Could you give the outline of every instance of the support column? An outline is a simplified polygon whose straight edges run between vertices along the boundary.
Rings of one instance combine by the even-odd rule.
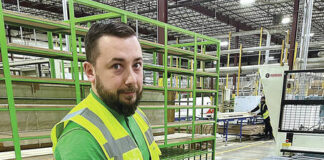
[[[235,94],[236,84],[236,76],[238,75],[234,74],[233,75],[233,87],[232,94]],[[234,54],[234,66],[237,66],[238,64],[238,58],[239,54],[235,53],[237,54]],[[235,39],[235,48],[237,48],[238,50],[239,46],[239,36],[236,36]],[[236,32],[239,32],[239,28],[236,28]]]
[[[160,21],[166,23],[167,23],[168,15],[167,11],[168,1],[166,0],[158,0],[158,21]],[[157,37],[158,41],[159,44],[163,44],[164,46],[165,41],[165,37],[164,28],[158,27]],[[158,63],[159,65],[163,65],[163,56],[162,54],[158,54]],[[162,75],[160,75],[160,78],[162,78]]]
[[[306,70],[307,64],[308,53],[310,36],[310,32],[311,28],[313,4],[313,0],[306,0],[304,3],[303,21],[301,38],[300,47],[300,51],[299,56],[304,62],[302,64],[300,69],[305,70]]]
[[[291,32],[292,30],[291,34],[290,41],[289,56],[288,59],[289,70],[293,70],[293,64],[294,54],[295,46],[296,36],[298,20],[299,4],[299,0],[294,0],[294,4],[293,19],[292,27]]]

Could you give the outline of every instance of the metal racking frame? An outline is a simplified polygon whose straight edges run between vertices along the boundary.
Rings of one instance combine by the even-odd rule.
[[[81,102],[81,87],[91,85],[86,81],[80,80],[79,75],[79,63],[85,61],[85,55],[81,53],[81,39],[77,36],[85,36],[87,29],[76,24],[87,23],[99,20],[111,18],[121,18],[122,22],[127,23],[127,19],[132,19],[147,23],[165,29],[165,44],[159,44],[143,40],[139,40],[143,50],[153,53],[154,64],[144,64],[144,70],[148,70],[163,73],[163,86],[152,86],[144,85],[143,90],[152,90],[164,92],[164,105],[160,106],[139,106],[143,109],[160,109],[164,110],[164,125],[153,126],[152,129],[164,128],[164,138],[163,143],[158,144],[160,148],[170,149],[169,147],[191,144],[199,142],[202,143],[206,142],[208,147],[208,141],[212,141],[212,150],[197,150],[190,152],[183,152],[186,154],[173,156],[173,158],[179,159],[205,154],[212,153],[212,159],[215,159],[217,106],[218,104],[218,82],[220,61],[220,41],[216,39],[186,30],[155,20],[126,11],[96,2],[88,0],[68,0],[70,19],[67,21],[55,21],[47,20],[2,9],[2,4],[0,1],[0,40],[4,75],[0,75],[0,80],[5,81],[8,100],[8,108],[2,108],[0,111],[9,111],[12,130],[12,138],[0,139],[0,142],[7,141],[13,141],[14,145],[16,159],[21,159],[20,140],[50,138],[46,136],[19,137],[18,130],[16,111],[53,110],[69,110],[69,107],[63,108],[47,108],[43,107],[33,108],[17,108],[15,104],[12,82],[21,82],[42,83],[55,84],[74,85],[76,92],[76,103]],[[16,76],[11,76],[8,57],[8,52],[18,54],[50,58],[51,74],[51,78],[36,78]],[[48,35],[49,49],[45,49],[36,47],[28,47],[11,43],[7,45],[5,31],[5,23],[9,25],[21,26],[46,31]],[[73,64],[73,80],[55,78],[55,75],[53,59],[72,60]],[[167,101],[168,91],[185,92],[192,93],[193,99],[193,106],[168,106]],[[185,123],[179,123],[175,122],[169,123],[167,119],[169,109],[193,109],[193,120]],[[192,127],[192,134],[191,138],[179,142],[172,142],[168,141],[168,128],[175,127],[182,127],[184,126]],[[193,84],[192,88],[178,88],[168,86],[168,73],[191,76],[193,79]],[[110,13],[107,13],[77,18],[74,15],[74,4],[78,4],[102,10]],[[189,43],[168,45],[168,31],[177,32],[194,38],[194,43]],[[186,69],[168,66],[168,62],[169,56],[175,56],[191,59],[194,65],[191,69]],[[213,106],[200,106],[196,105],[196,93],[214,93],[214,102]],[[210,108],[215,110],[213,120],[205,121],[207,120],[196,121],[195,113],[197,108]],[[195,125],[213,124],[213,134],[203,138],[195,137]],[[197,67],[198,61],[206,61],[217,62],[216,73],[198,72]],[[210,77],[215,78],[214,89],[197,89],[197,77]],[[216,56],[198,53],[198,45],[206,46],[207,45],[213,45],[217,47]],[[70,51],[62,51],[62,33],[70,35],[71,44]],[[61,51],[53,49],[52,41],[53,41],[52,33],[59,34]],[[163,66],[156,65],[156,53],[163,53]],[[180,47],[193,47],[193,51],[181,49]],[[79,41],[79,53],[77,46],[77,38]],[[198,39],[203,39],[204,41],[198,43]],[[156,79],[154,76],[154,84],[157,84]],[[179,62],[181,65],[181,58],[179,58]]]

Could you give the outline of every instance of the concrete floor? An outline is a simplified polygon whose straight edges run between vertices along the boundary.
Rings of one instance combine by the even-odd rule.
[[[229,141],[225,147],[225,142],[222,142],[222,139],[219,139],[216,148],[216,160],[297,160],[323,160],[324,158],[301,157],[296,158],[292,157],[291,158],[285,157],[277,157],[275,154],[275,142],[272,140],[263,141],[261,140],[256,141],[252,140],[245,140],[241,142],[238,140],[231,138],[233,139]],[[40,156],[24,158],[22,159],[26,160],[54,160],[53,156],[51,155],[42,155],[44,156]],[[206,160],[205,156],[203,156],[202,160]],[[197,159],[191,158],[189,159],[192,160],[199,160],[196,158]],[[209,156],[208,159],[212,159]],[[0,155],[0,159],[2,159],[1,157]]]
[[[275,144],[274,140],[270,140],[264,141],[260,140],[254,141],[256,140],[244,140],[241,142],[239,142],[239,139],[231,138],[230,139],[226,146],[224,141],[223,143],[221,139],[217,140],[216,151],[216,160],[261,160],[267,158],[276,156],[275,153]]]
[[[240,141],[234,137],[229,137],[229,140],[226,146],[225,143],[221,137],[217,139],[216,154],[216,160],[260,160],[275,156],[275,142],[272,140],[265,141],[257,140],[259,141],[251,140],[243,140],[242,142],[238,142]],[[25,160],[54,160],[53,156],[49,154],[50,150],[51,149],[42,149],[45,155],[47,151],[47,155],[37,156],[33,157],[23,158]],[[13,152],[11,152],[12,155],[7,157],[9,159],[13,159],[9,157],[15,156]],[[0,159],[5,158],[3,157],[3,153],[0,153]],[[38,152],[39,154],[39,151],[35,151],[33,152]]]

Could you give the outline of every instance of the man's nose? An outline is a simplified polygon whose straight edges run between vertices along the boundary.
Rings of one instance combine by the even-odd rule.
[[[132,69],[128,69],[130,70],[126,73],[125,85],[129,86],[130,85],[134,85],[136,81],[136,74]]]

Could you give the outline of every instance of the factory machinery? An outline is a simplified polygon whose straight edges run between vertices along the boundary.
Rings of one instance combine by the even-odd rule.
[[[324,158],[324,117],[324,69],[320,69],[316,70],[307,70],[285,71],[284,76],[281,104],[279,122],[277,141],[277,146],[281,153],[286,154],[298,153],[304,156],[319,157]]]

